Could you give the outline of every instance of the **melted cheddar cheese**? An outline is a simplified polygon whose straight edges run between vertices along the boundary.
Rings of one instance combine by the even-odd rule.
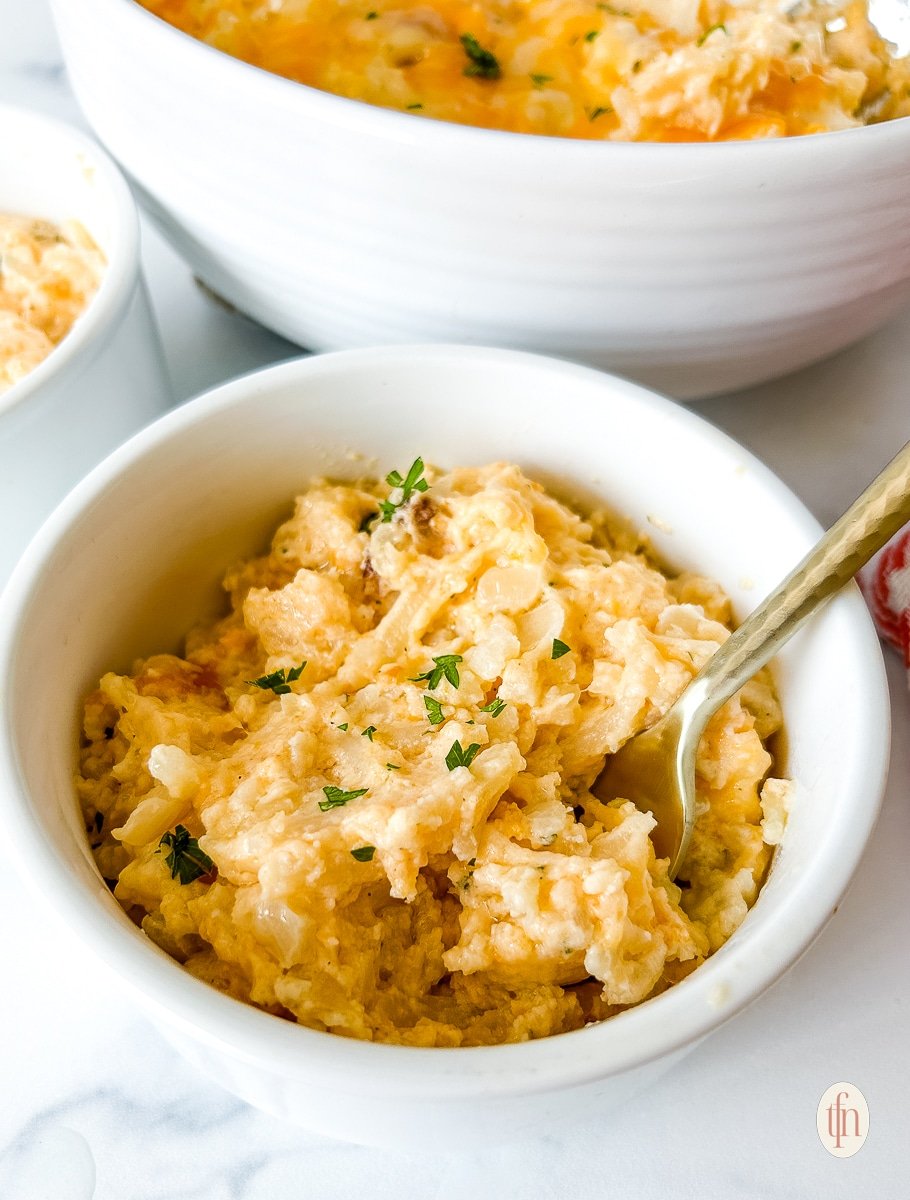
[[[895,59],[869,22],[865,4],[804,0],[787,10],[778,0],[630,0],[352,0],[141,0],[145,7],[177,27],[235,57],[303,84],[380,106],[474,126],[576,138],[657,141],[696,141],[774,137],[828,131],[910,114],[910,67],[906,58]]]

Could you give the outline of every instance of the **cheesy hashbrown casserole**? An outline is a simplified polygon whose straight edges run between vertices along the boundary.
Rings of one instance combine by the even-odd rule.
[[[104,256],[85,229],[77,222],[71,221],[59,226],[47,220],[0,213],[0,394],[31,372],[63,340],[98,288],[104,267]]]
[[[689,973],[731,936],[754,902],[785,819],[790,784],[772,777],[768,742],[782,721],[769,676],[758,676],[712,719],[698,752],[698,823],[677,886],[648,839],[653,820],[622,799],[604,805],[588,791],[610,753],[660,716],[729,633],[730,604],[717,584],[691,574],[667,577],[639,542],[598,514],[584,520],[510,464],[435,473],[417,459],[405,476],[392,471],[386,485],[317,483],[303,494],[266,553],[227,574],[230,615],[189,635],[183,657],[159,653],[136,664],[131,675],[106,674],[86,703],[78,790],[97,863],[117,899],[148,936],[200,979],[241,1000],[304,1025],[356,1038],[433,1047],[513,1042],[571,1030],[654,996]]]
[[[389,108],[458,123],[510,131],[600,140],[689,141],[765,138],[836,130],[910,114],[910,59],[897,57],[872,26],[864,0],[845,2],[760,0],[532,0],[526,4],[507,0],[140,0],[144,7],[180,29],[241,60],[318,89]]]

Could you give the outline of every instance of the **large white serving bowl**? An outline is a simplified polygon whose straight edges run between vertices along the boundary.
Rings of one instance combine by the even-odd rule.
[[[422,340],[465,341],[517,346],[590,361],[687,399],[748,385],[814,361],[865,335],[898,309],[910,292],[910,119],[831,134],[748,143],[666,145],[602,143],[513,134],[443,123],[326,94],[246,65],[177,31],[131,0],[51,0],[72,84],[94,130],[141,188],[145,205],[200,278],[239,309],[311,350]]]
[[[111,449],[173,402],[161,348],[140,269],[138,214],[128,186],[106,152],[78,130],[24,109],[0,104],[0,213],[20,214],[60,221],[79,220],[103,251],[107,261],[100,287],[66,337],[40,365],[0,396],[0,587],[32,534],[62,496]]]
[[[875,821],[888,759],[889,706],[879,645],[859,592],[852,586],[785,649],[777,671],[789,742],[787,768],[797,784],[797,801],[767,884],[740,930],[720,952],[674,989],[603,1024],[532,1043],[468,1049],[406,1048],[359,1042],[297,1026],[226,997],[189,975],[142,934],[114,901],[93,863],[74,792],[73,776],[82,699],[107,668],[127,669],[136,655],[178,647],[183,632],[222,605],[219,580],[229,563],[262,549],[293,495],[318,475],[347,479],[406,465],[418,454],[443,467],[509,458],[566,496],[611,506],[647,529],[666,562],[703,571],[725,583],[741,616],[801,558],[820,530],[800,502],[755,458],[697,416],[632,384],[582,367],[514,352],[453,347],[386,347],[292,361],[229,383],[172,412],[115,452],[68,496],[31,544],[0,605],[0,825],[24,878],[93,955],[105,960],[169,1040],[206,1074],[263,1109],[334,1137],[416,1149],[435,1143],[473,1145],[584,1120],[637,1091],[761,993],[800,956],[828,919],[848,884]]]

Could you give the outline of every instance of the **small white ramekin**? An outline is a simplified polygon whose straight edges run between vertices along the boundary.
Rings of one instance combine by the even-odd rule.
[[[32,542],[0,602],[0,826],[25,881],[93,955],[105,960],[160,1029],[201,1071],[262,1108],[332,1137],[417,1149],[433,1144],[475,1145],[537,1131],[550,1133],[630,1096],[757,997],[795,961],[823,927],[847,887],[876,819],[888,758],[890,710],[879,643],[858,590],[851,586],[785,648],[776,667],[798,797],[768,882],[738,933],[712,959],[672,990],[599,1026],[531,1043],[472,1049],[423,1049],[363,1043],[297,1026],[230,999],[198,981],[144,937],[115,902],[94,866],[74,792],[73,776],[82,700],[106,669],[127,669],[135,656],[178,647],[183,632],[224,604],[219,579],[233,560],[260,550],[294,494],[318,474],[349,478],[405,465],[418,454],[445,467],[510,458],[544,482],[585,503],[606,503],[648,530],[665,561],[719,578],[742,615],[803,556],[820,531],[801,503],[754,457],[694,414],[628,383],[573,365],[512,352],[452,347],[413,347],[354,351],[289,362],[227,384],[167,415],[114,453],[66,498]]]
[[[40,365],[0,396],[0,587],[20,552],[52,507],[87,470],[130,434],[162,412],[173,401],[162,352],[140,269],[138,213],[128,187],[108,155],[76,129],[26,110],[0,104],[0,143],[4,164],[0,177],[0,211],[64,221],[71,218],[80,221],[103,251],[107,261],[100,287],[67,336]]]
[[[242,63],[170,27],[132,0],[51,0],[73,88],[96,133],[142,189],[145,206],[199,277],[242,311],[313,351],[384,342],[446,341],[518,346],[595,363],[685,399],[730,390],[801,367],[860,338],[894,314],[910,294],[910,119],[809,137],[714,144],[620,144],[514,134],[440,122],[323,93]]]

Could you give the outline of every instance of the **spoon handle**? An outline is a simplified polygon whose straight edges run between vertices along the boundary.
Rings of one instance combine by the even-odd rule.
[[[910,441],[783,581],[719,648],[680,699],[690,720],[697,728],[777,653],[808,617],[812,615],[853,578],[856,572],[910,519]]]

